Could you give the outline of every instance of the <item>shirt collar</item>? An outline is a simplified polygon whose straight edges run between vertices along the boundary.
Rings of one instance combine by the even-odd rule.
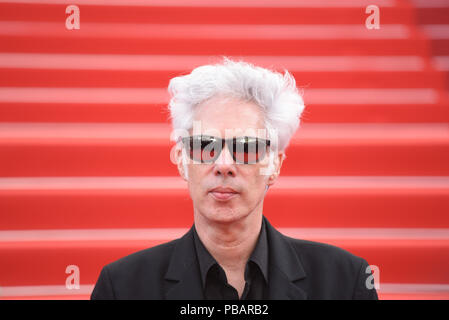
[[[257,264],[263,275],[266,282],[268,283],[268,245],[265,221],[262,218],[262,224],[261,229],[258,240],[254,249],[248,261],[252,261]],[[196,251],[197,256],[199,263],[200,270],[203,287],[204,288],[206,283],[206,279],[209,269],[216,264],[218,264],[211,254],[207,250],[197,234],[195,226],[194,225],[193,232],[194,240]]]

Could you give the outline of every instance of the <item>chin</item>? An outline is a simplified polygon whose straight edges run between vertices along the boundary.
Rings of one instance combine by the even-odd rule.
[[[238,210],[231,208],[213,208],[209,207],[204,211],[203,212],[203,217],[204,215],[207,219],[212,221],[216,223],[226,223],[226,224],[235,222],[240,220],[246,217],[245,213],[244,215],[240,210]]]

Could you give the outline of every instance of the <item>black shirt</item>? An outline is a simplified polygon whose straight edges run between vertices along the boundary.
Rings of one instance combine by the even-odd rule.
[[[228,283],[224,270],[207,250],[201,241],[194,226],[193,230],[195,246],[200,269],[204,295],[207,300],[239,300],[238,291]],[[259,300],[267,298],[268,268],[268,246],[265,222],[262,220],[261,230],[255,248],[247,262],[244,275],[245,285],[241,300]]]

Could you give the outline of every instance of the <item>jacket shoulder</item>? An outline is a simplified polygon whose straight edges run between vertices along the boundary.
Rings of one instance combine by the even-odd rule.
[[[344,249],[331,244],[307,240],[293,238],[285,236],[287,240],[293,247],[295,251],[308,260],[324,263],[325,262],[331,263],[335,263],[360,264],[362,258]]]
[[[139,269],[145,269],[147,272],[149,267],[151,271],[151,269],[156,269],[162,267],[168,263],[170,259],[172,251],[179,239],[177,239],[172,241],[155,246],[150,248],[144,249],[128,255],[106,265],[112,273],[124,271],[128,273],[132,270],[133,271],[139,271]]]
[[[300,259],[305,271],[308,284],[310,285],[309,291],[311,300],[315,298],[320,299],[377,299],[376,289],[370,290],[367,284],[371,279],[371,271],[370,267],[365,259],[339,247],[330,244],[307,240],[297,239],[284,236],[291,245]]]
[[[149,248],[135,252],[110,263],[103,267],[91,296],[91,299],[160,299],[162,295],[163,280],[174,248],[180,239],[178,239]]]

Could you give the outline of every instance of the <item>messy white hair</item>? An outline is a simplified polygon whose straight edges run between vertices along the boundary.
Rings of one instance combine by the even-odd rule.
[[[205,65],[195,68],[190,74],[176,77],[171,79],[168,88],[170,96],[169,109],[174,130],[189,130],[193,127],[194,108],[203,102],[218,95],[256,103],[264,113],[265,126],[268,131],[273,130],[277,133],[278,150],[284,151],[288,145],[291,138],[299,126],[301,115],[305,108],[302,96],[297,89],[294,77],[286,69],[283,74],[242,61],[233,61],[225,56],[221,63],[210,65]]]
[[[225,56],[221,63],[200,66],[194,69],[190,74],[176,77],[171,79],[168,88],[171,98],[169,104],[169,109],[174,131],[184,132],[192,130],[195,107],[207,100],[217,96],[236,99],[244,101],[253,102],[260,107],[264,117],[265,128],[272,142],[276,142],[276,150],[284,152],[288,145],[291,138],[300,125],[300,117],[305,108],[302,96],[297,89],[294,77],[286,69],[283,74],[242,61],[233,61]],[[260,173],[268,176],[274,172],[274,154],[270,153],[268,169]],[[187,157],[183,149],[182,162],[185,178],[188,179]],[[172,137],[177,140],[176,134]]]

